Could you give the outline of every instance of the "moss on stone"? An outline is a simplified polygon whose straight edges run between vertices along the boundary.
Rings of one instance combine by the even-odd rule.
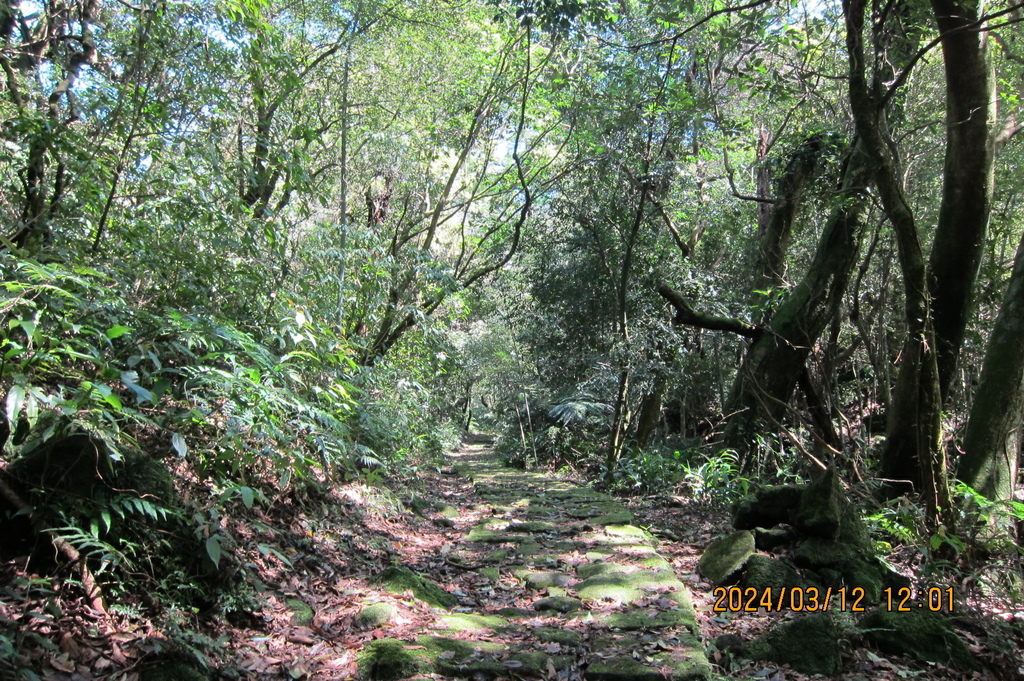
[[[443,517],[452,519],[457,518],[461,515],[458,509],[454,508],[455,507],[444,505],[446,506],[442,506],[438,512]]]
[[[382,639],[368,643],[360,653],[357,659],[359,677],[372,681],[393,681],[410,677],[417,673],[419,666],[417,657],[405,648],[405,644],[401,641],[393,639]]]
[[[884,652],[907,656],[923,662],[932,662],[955,666],[962,670],[975,670],[978,666],[966,645],[953,630],[951,620],[941,613],[919,610],[907,612],[892,612],[885,608],[880,608],[865,616],[860,622],[860,627],[868,638]]]
[[[665,587],[685,588],[672,571],[659,571],[637,570],[632,572],[614,572],[596,575],[577,584],[575,588],[578,597],[583,599],[611,601],[622,604],[631,602],[645,596],[648,591],[655,591]]]
[[[605,534],[611,537],[622,538],[634,540],[640,539],[650,541],[651,535],[642,529],[631,525],[609,525],[604,528]]]
[[[508,557],[511,552],[507,549],[497,549],[486,556],[483,560],[484,563],[493,564],[499,564],[504,562]]]
[[[528,534],[519,534],[493,530],[478,526],[471,529],[465,539],[470,542],[493,543],[521,543],[533,541]]]
[[[632,631],[651,628],[663,628],[684,626],[691,630],[697,628],[695,614],[682,609],[662,610],[633,608],[625,611],[610,613],[599,620],[602,625],[611,628]]]
[[[312,608],[302,600],[293,598],[284,601],[292,614],[292,622],[295,626],[310,627],[314,618],[314,612]]]
[[[566,573],[550,571],[545,571],[541,572],[529,570],[518,570],[514,573],[517,578],[522,580],[529,588],[537,590],[545,590],[551,587],[563,587],[568,586],[571,580],[570,576]]]
[[[799,575],[795,569],[779,560],[773,559],[763,555],[755,554],[750,557],[744,567],[744,572],[741,582],[744,589],[753,588],[762,593],[766,590],[773,594],[778,593],[780,588],[798,588],[806,586],[807,582]]]
[[[580,635],[574,631],[565,629],[560,629],[549,627],[539,627],[533,630],[534,635],[540,643],[558,643],[564,646],[575,647],[580,645],[581,641]]]
[[[477,570],[477,573],[488,580],[492,585],[500,581],[500,571],[498,567],[484,567]]]
[[[634,515],[629,511],[622,509],[592,517],[589,521],[595,525],[607,526],[610,525],[628,525],[634,521]]]
[[[510,607],[502,608],[496,611],[496,614],[507,619],[520,619],[533,617],[535,613],[522,608]]]
[[[381,602],[368,605],[361,609],[356,618],[359,624],[367,628],[374,628],[394,620],[398,613],[397,607],[390,603]]]
[[[501,617],[459,613],[443,616],[438,621],[437,631],[442,632],[470,632],[476,634],[483,634],[490,633],[502,627],[507,626],[508,621]]]
[[[404,567],[393,566],[386,569],[373,580],[391,592],[401,594],[410,590],[417,599],[436,607],[451,608],[458,604],[457,599],[452,595],[433,582]]]
[[[510,532],[529,533],[555,533],[557,529],[556,525],[550,522],[542,521],[522,521],[509,523],[506,530]]]
[[[204,668],[194,659],[181,655],[168,659],[161,659],[158,664],[143,670],[139,676],[140,681],[209,681],[212,677],[210,671]]]
[[[788,664],[796,671],[806,674],[823,674],[828,675],[837,673],[841,666],[839,632],[831,615],[827,613],[814,613],[781,623],[766,635],[749,643],[746,647],[746,652],[754,659],[771,661],[780,664]]]
[[[567,597],[560,597],[554,596],[537,600],[533,604],[533,608],[539,612],[550,611],[566,613],[578,610],[582,607],[582,603],[579,599]]]
[[[589,663],[587,670],[587,679],[595,681],[705,681],[712,677],[712,670],[698,639],[692,636],[684,635],[677,637],[671,650],[646,656],[644,664],[625,653],[621,656],[612,656]],[[643,648],[643,642],[621,635],[600,637],[594,644],[594,649],[607,655],[615,651]]]
[[[698,571],[712,583],[718,585],[726,583],[740,571],[754,551],[754,534],[747,530],[739,530],[726,537],[711,543],[705,550],[698,564]]]
[[[739,530],[752,530],[758,527],[769,528],[792,521],[792,515],[799,506],[804,487],[793,485],[777,485],[762,489],[757,494],[746,497],[736,504],[733,515],[733,527]]]
[[[576,571],[577,575],[580,579],[585,580],[595,576],[613,573],[625,573],[629,569],[622,565],[599,561],[577,566]]]

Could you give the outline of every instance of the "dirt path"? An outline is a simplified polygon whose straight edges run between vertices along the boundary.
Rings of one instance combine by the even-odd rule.
[[[448,564],[467,574],[462,583],[476,590],[461,601],[474,607],[450,605],[447,612],[439,611],[433,626],[416,636],[414,642],[382,639],[365,647],[360,667],[362,676],[383,680],[428,673],[486,681],[497,677],[639,681],[709,679],[712,671],[701,645],[696,618],[687,589],[656,549],[652,536],[632,524],[633,516],[621,503],[602,493],[547,476],[503,467],[485,446],[471,446],[454,455],[456,472],[471,479],[480,502],[452,522]],[[511,608],[498,592],[513,579],[522,594]]]

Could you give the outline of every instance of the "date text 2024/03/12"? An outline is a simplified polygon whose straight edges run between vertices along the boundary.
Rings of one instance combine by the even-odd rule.
[[[742,588],[737,586],[726,587],[720,586],[713,589],[712,596],[716,599],[712,609],[716,612],[756,612],[760,607],[770,611],[816,612],[835,607],[842,611],[863,612],[867,606],[865,590],[861,587],[846,588],[788,587],[757,589],[753,587]],[[953,612],[954,606],[954,591],[952,587],[932,587],[915,592],[907,586],[896,589],[888,588],[882,589],[882,606],[890,611],[907,612],[918,609],[936,612],[943,611]]]

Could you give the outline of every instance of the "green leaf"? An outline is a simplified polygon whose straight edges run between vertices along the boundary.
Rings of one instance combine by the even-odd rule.
[[[139,402],[147,401],[155,405],[154,396],[150,391],[138,385],[138,373],[133,370],[121,372],[120,377],[123,384],[135,393]]]
[[[179,457],[185,457],[188,452],[188,446],[183,436],[179,433],[172,433],[172,446],[177,453]]]
[[[15,384],[9,389],[6,401],[6,414],[8,422],[13,423],[16,418],[20,413],[25,402],[26,392],[25,387],[19,384]]]
[[[219,535],[213,535],[206,540],[205,547],[207,554],[213,563],[215,568],[219,568],[219,562],[222,556],[222,552],[220,543],[221,539]]]
[[[108,339],[112,340],[120,337],[131,331],[131,328],[121,325],[114,325],[106,330],[105,334]]]
[[[254,493],[253,489],[247,486],[239,487],[239,491],[242,498],[243,503],[247,509],[251,509],[253,507],[254,499]]]

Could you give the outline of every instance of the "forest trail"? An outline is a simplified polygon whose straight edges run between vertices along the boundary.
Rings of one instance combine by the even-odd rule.
[[[688,591],[665,558],[657,553],[652,535],[633,525],[633,514],[611,496],[545,474],[505,468],[486,445],[469,445],[453,455],[455,472],[472,479],[475,495],[479,500],[454,523],[447,563],[474,576],[476,592],[460,600],[475,607],[454,607],[415,639],[415,643],[381,640],[370,644],[363,657],[362,674],[374,678],[399,677],[415,671],[480,680],[498,677],[640,681],[710,679],[712,670],[701,646],[696,616]],[[501,596],[502,581],[527,587],[512,608]]]

